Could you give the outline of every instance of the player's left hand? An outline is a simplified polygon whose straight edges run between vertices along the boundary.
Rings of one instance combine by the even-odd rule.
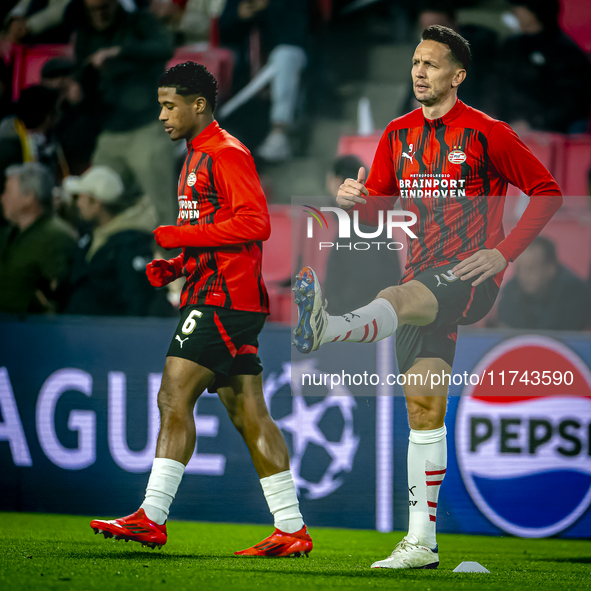
[[[168,249],[179,248],[183,246],[179,231],[179,227],[170,225],[166,226],[159,226],[153,231],[156,242],[161,248]]]
[[[476,286],[505,269],[508,263],[502,254],[496,249],[489,250],[484,249],[477,252],[473,255],[462,261],[452,269],[453,274],[464,281],[480,275],[478,279],[472,283],[472,286]]]

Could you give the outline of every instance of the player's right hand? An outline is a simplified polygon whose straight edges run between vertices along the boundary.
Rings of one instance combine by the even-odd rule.
[[[368,196],[369,194],[365,186],[366,172],[364,166],[359,169],[357,181],[351,178],[346,179],[339,189],[336,200],[341,209],[347,210],[353,207],[358,203],[364,204],[367,202],[361,195]]]
[[[167,285],[178,278],[177,277],[175,265],[171,261],[163,259],[156,259],[147,264],[146,269],[146,275],[151,285],[155,287],[162,287]]]

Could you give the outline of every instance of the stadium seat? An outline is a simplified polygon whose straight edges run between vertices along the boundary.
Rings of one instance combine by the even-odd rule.
[[[297,309],[293,302],[291,287],[283,287],[276,284],[266,284],[269,297],[270,312],[268,320],[272,322],[279,322],[289,324],[297,322]],[[292,314],[296,315],[292,318]]]
[[[587,53],[591,53],[591,3],[578,0],[561,0],[562,9],[559,18],[559,22],[562,29],[569,36]]]
[[[291,272],[292,261],[291,250],[291,239],[292,217],[289,205],[270,205],[269,209],[271,224],[271,236],[264,244],[263,271],[263,277],[266,283],[275,282],[283,282],[289,279]]]
[[[531,132],[524,135],[521,139],[538,159],[552,174],[561,188],[563,184],[562,168],[560,164],[562,157],[564,140],[564,136],[556,133],[544,132]],[[507,192],[507,197],[519,197],[522,193],[518,188],[509,184]]]
[[[41,71],[45,63],[51,59],[61,57],[74,58],[74,49],[72,45],[64,44],[46,44],[42,45],[27,45],[15,46],[13,57],[13,100],[17,101],[22,89],[39,83],[41,78]]]
[[[290,323],[291,319],[291,285],[289,281],[292,271],[292,250],[291,246],[292,224],[291,207],[287,205],[270,205],[269,210],[271,222],[271,237],[263,244],[263,262],[262,271],[270,302],[270,321]]]
[[[372,163],[382,132],[368,136],[344,135],[340,137],[337,151],[338,155],[352,154],[357,156],[365,163],[368,170]]]
[[[591,168],[591,135],[572,135],[565,137],[562,159],[562,170],[563,170],[561,187],[564,195],[569,197],[568,201],[571,201],[570,197],[575,196],[589,196],[589,186],[588,175]]]
[[[559,214],[548,223],[541,233],[555,243],[559,261],[580,277],[586,279],[590,277],[591,259],[591,215],[570,214],[566,213]],[[504,282],[508,280],[512,274],[513,265],[509,265]],[[506,235],[514,227],[515,221],[510,225],[505,225]]]
[[[231,51],[227,49],[218,47],[213,47],[205,42],[191,45],[177,48],[173,57],[166,65],[167,69],[186,61],[193,61],[197,63],[202,64],[212,73],[218,82],[220,99],[227,98],[231,92],[234,59]]]

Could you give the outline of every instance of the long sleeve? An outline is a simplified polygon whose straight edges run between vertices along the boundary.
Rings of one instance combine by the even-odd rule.
[[[372,226],[376,226],[379,212],[391,210],[398,199],[399,191],[392,163],[392,150],[389,127],[387,128],[380,139],[365,185],[369,193],[366,204],[358,204],[349,212],[358,211],[360,222]]]
[[[229,218],[219,222],[207,224],[184,225],[178,228],[182,235],[183,246],[206,247],[214,247],[256,241],[264,241],[270,237],[270,221],[266,201],[252,157],[241,150],[229,148],[221,153],[216,160],[213,169],[217,190],[229,200],[231,213]]]
[[[174,267],[177,279],[183,275],[184,259],[184,252],[181,252],[178,256],[171,259],[168,262],[172,264]]]
[[[508,125],[498,121],[489,134],[489,153],[492,164],[501,176],[530,197],[530,202],[514,229],[496,248],[501,252],[507,261],[512,262],[522,253],[561,207],[563,200],[559,186],[548,171],[525,145]]]

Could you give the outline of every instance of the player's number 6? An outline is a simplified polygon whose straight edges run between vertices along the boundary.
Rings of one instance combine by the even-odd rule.
[[[197,310],[192,310],[189,315],[185,321],[182,327],[182,333],[187,335],[192,333],[196,326],[196,322],[195,317],[199,318],[202,317],[203,313]]]

